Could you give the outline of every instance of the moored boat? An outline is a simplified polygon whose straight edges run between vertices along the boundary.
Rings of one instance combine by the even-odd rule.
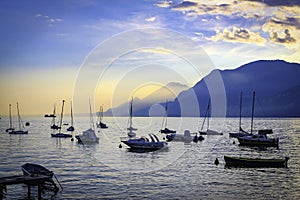
[[[23,164],[21,167],[23,174],[26,175],[30,176],[39,175],[49,176],[49,178],[53,178],[51,177],[55,174],[53,172],[43,166],[37,164],[29,163],[25,163],[27,164]]]
[[[151,151],[153,151],[161,149],[168,146],[167,145],[168,143],[163,141],[159,141],[158,137],[157,136],[153,134],[149,134],[151,141],[148,138],[144,137],[132,139],[127,140],[123,140],[120,142],[122,142],[128,146],[132,149],[153,150]]]
[[[252,158],[240,157],[236,157],[224,156],[225,164],[226,167],[240,167],[259,168],[280,168],[287,167],[287,163],[289,159],[288,157],[285,157],[285,159],[277,159],[271,158],[273,159],[261,158]]]
[[[79,143],[88,144],[92,144],[99,143],[99,139],[95,133],[95,129],[94,124],[92,111],[91,104],[89,101],[90,118],[90,128],[85,131],[83,131],[81,135],[76,135],[75,137]]]
[[[59,128],[59,132],[57,133],[53,133],[52,132],[51,137],[62,138],[69,138],[73,136],[70,134],[63,133],[61,132],[61,128]],[[60,126],[58,127],[62,127],[63,113],[64,104],[65,100],[63,100],[62,103],[62,107],[60,121]]]
[[[184,134],[173,133],[166,135],[166,137],[168,142],[172,141],[176,142],[176,141],[188,143],[193,141],[194,142],[198,142],[200,139],[200,141],[204,139],[203,136],[199,136],[198,138],[197,134],[193,136],[191,135],[189,130],[186,130],[185,129]]]
[[[17,110],[18,118],[19,130],[11,130],[10,129],[9,134],[28,134],[28,130],[24,130],[24,128],[25,128],[22,120],[20,115],[18,103],[17,101]]]
[[[277,138],[268,138],[266,134],[253,134],[253,135],[241,137],[238,137],[238,140],[241,146],[259,146],[274,147],[278,147],[279,145],[279,139]]]
[[[165,105],[165,115],[163,119],[162,126],[163,127],[165,128],[163,129],[162,129],[158,132],[166,134],[172,133],[176,133],[176,131],[174,130],[170,130],[172,129],[167,128],[168,112],[168,105],[166,100]]]
[[[209,99],[207,108],[206,112],[202,125],[201,130],[199,132],[200,135],[223,135],[223,133],[210,129],[209,128],[210,124],[209,123],[210,116],[211,114],[210,115],[211,110],[210,105],[210,101]],[[204,130],[203,129],[205,122],[206,118],[207,120],[207,128],[208,129]]]

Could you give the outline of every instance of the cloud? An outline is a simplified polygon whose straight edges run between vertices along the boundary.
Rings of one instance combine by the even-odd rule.
[[[270,38],[271,41],[278,43],[295,43],[296,41],[296,39],[291,36],[288,29],[285,29],[284,34],[285,34],[284,37],[279,37],[277,32],[273,32]]]
[[[148,17],[150,18],[146,18],[145,21],[150,22],[154,22],[156,19],[156,17]]]
[[[288,48],[293,49],[299,49],[299,45],[298,43],[300,40],[300,18],[298,17],[293,17],[279,16],[282,18],[273,18],[269,19],[266,23],[263,24],[262,28],[264,32],[269,33],[270,38],[270,42],[271,42],[283,45]]]
[[[250,31],[249,29],[243,28],[239,28],[233,27],[232,31],[225,28],[222,32],[218,31],[217,30],[217,34],[209,38],[206,39],[210,40],[215,41],[221,40],[234,43],[238,42],[243,43],[250,43],[263,44],[267,41],[262,37],[261,37],[259,33],[255,33]]]
[[[40,14],[41,13],[37,14],[36,13],[35,17],[44,21],[50,26],[52,26],[57,23],[61,22],[62,20],[61,18],[57,18],[49,17],[48,15]]]
[[[172,1],[161,1],[156,4],[155,5],[159,7],[166,8],[171,6],[172,5]]]

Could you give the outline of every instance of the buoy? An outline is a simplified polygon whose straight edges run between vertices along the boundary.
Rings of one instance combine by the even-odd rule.
[[[236,144],[234,140],[233,143],[234,144]]]
[[[30,126],[30,124],[31,123],[27,122],[26,121],[25,126]]]
[[[219,164],[218,158],[216,158],[214,164],[217,165]]]
[[[119,148],[122,148],[122,145],[120,143]]]
[[[74,141],[74,138],[72,136],[71,141]]]

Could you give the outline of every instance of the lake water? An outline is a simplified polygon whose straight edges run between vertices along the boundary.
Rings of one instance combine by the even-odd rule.
[[[181,142],[169,142],[169,147],[161,151],[142,153],[130,152],[124,143],[119,149],[120,137],[125,136],[126,130],[127,118],[111,118],[107,117],[103,120],[110,127],[97,133],[100,138],[100,143],[95,145],[83,145],[66,138],[51,138],[50,122],[51,118],[37,117],[23,117],[23,122],[31,122],[28,135],[10,135],[4,132],[8,125],[8,119],[4,117],[0,120],[0,138],[1,142],[0,153],[0,176],[4,176],[21,174],[21,165],[28,162],[40,164],[55,172],[64,189],[56,194],[47,192],[42,195],[44,199],[178,199],[300,199],[300,119],[255,119],[254,129],[272,128],[280,142],[279,148],[269,148],[262,150],[256,148],[240,147],[235,139],[229,138],[228,132],[237,131],[238,119],[233,118],[225,119],[214,119],[210,121],[211,129],[221,131],[225,134],[221,136],[205,136],[205,140],[197,143],[185,144]],[[254,169],[244,168],[233,168],[229,169],[224,167],[224,155],[259,157],[282,157],[289,156],[288,168],[273,169],[269,168]],[[134,118],[134,126],[138,129],[137,136],[145,136],[149,133],[156,133],[162,139],[164,135],[157,132],[161,129],[162,118]],[[168,127],[176,130],[180,133],[187,129],[193,132],[199,129],[203,119],[193,118],[168,118]],[[28,187],[20,185],[8,186],[6,199],[26,199]],[[89,128],[89,116],[76,116],[75,135]],[[250,126],[250,119],[245,118],[243,122],[243,128],[248,130]],[[37,188],[32,188],[32,200],[37,198]],[[217,157],[220,162],[219,166],[214,165],[214,161]],[[64,130],[69,126],[63,126]]]

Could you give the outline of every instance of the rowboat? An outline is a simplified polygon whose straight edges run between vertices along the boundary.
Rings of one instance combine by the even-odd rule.
[[[274,158],[269,159],[265,158],[252,158],[240,157],[236,157],[224,156],[224,159],[226,163],[225,166],[228,167],[239,167],[258,168],[280,168],[287,167],[287,163],[289,159],[290,158],[286,157],[283,159],[277,159],[279,158],[274,159]]]

